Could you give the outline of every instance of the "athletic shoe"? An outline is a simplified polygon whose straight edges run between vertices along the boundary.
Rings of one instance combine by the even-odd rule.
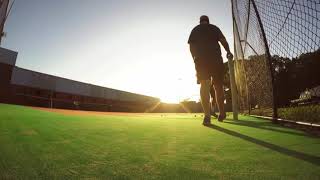
[[[226,113],[222,114],[219,114],[218,120],[219,122],[223,122],[224,119],[226,119]]]
[[[211,117],[209,116],[205,116],[202,124],[205,126],[207,126],[211,124]]]
[[[212,112],[211,115],[212,116],[216,118],[218,118],[218,115],[214,112]]]

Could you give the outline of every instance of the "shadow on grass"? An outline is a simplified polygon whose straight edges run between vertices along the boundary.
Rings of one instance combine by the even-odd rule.
[[[241,134],[237,132],[233,131],[214,125],[210,124],[212,125],[207,126],[207,127],[224,133],[230,135],[256,144],[272,150],[280,153],[286,155],[305,161],[311,163],[315,165],[320,166],[320,157],[311,155],[296,151],[292,150],[276,145],[257,139],[254,138],[246,135]]]
[[[272,122],[258,122],[242,120],[237,120],[239,121],[224,121],[224,123],[226,123],[236,125],[249,127],[262,129],[265,130],[273,131],[283,133],[296,135],[301,136],[311,136],[306,134],[297,132],[289,131],[278,129],[271,128],[273,127],[278,127],[270,123]],[[270,126],[271,124],[271,127]]]

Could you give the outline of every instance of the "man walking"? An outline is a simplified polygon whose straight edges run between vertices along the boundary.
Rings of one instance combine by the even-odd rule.
[[[224,110],[224,93],[223,89],[224,69],[219,42],[222,44],[227,53],[227,58],[232,58],[233,56],[230,51],[229,46],[224,36],[218,27],[214,25],[210,24],[208,16],[204,15],[200,17],[200,24],[195,27],[190,34],[188,42],[190,46],[190,51],[195,63],[195,67],[197,74],[197,78],[200,83],[200,90],[201,102],[202,106],[205,116],[204,115],[203,125],[210,125],[211,121],[210,110],[211,112],[210,103],[210,87],[214,88],[217,106],[218,106],[219,112],[218,120],[221,122],[226,118],[226,114]]]

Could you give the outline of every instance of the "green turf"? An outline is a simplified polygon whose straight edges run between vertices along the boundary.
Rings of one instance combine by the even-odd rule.
[[[193,114],[166,114],[165,116],[148,114],[144,116],[96,116],[92,117],[70,116],[36,110],[26,107],[0,104],[0,179],[138,179],[291,179],[320,179],[320,138],[310,137],[302,132],[274,125],[267,121],[241,116],[239,121],[228,120],[223,123],[213,122],[213,126],[204,128],[201,124],[202,118]]]

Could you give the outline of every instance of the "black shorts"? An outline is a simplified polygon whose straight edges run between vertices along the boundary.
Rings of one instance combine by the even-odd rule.
[[[222,59],[222,57],[215,59],[204,58],[200,59],[199,59],[195,61],[195,67],[197,75],[197,79],[198,81],[203,80],[212,80],[212,83],[215,84],[223,84],[224,74],[224,67]]]

